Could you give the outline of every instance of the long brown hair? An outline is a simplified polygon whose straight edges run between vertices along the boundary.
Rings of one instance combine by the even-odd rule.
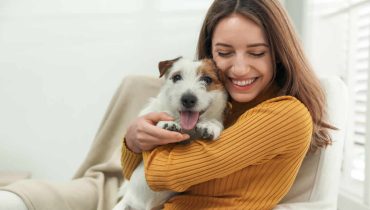
[[[214,29],[220,20],[233,14],[240,14],[253,21],[257,24],[264,30],[268,40],[274,65],[274,80],[281,89],[282,94],[296,97],[299,100],[308,108],[313,120],[313,132],[311,144],[311,151],[324,147],[332,143],[328,129],[337,129],[327,122],[326,103],[326,98],[324,92],[318,79],[304,54],[302,47],[289,17],[283,7],[278,0],[215,0],[209,9],[206,16],[201,29],[198,41],[197,54],[197,59],[212,58],[212,37]]]

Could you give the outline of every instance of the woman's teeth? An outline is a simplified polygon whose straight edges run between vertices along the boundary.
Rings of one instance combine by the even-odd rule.
[[[251,84],[258,78],[256,77],[251,79],[245,80],[232,80],[232,83],[239,86],[246,86]]]

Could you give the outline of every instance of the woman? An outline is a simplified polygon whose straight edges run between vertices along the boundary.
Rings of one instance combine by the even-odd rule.
[[[171,190],[183,193],[172,198],[165,205],[163,209],[272,209],[287,193],[291,187],[307,151],[327,146],[332,142],[327,130],[335,128],[325,122],[325,99],[319,83],[307,61],[288,17],[278,0],[216,0],[209,9],[201,30],[198,43],[198,59],[212,58],[218,67],[226,76],[225,87],[229,93],[232,109],[225,121],[225,129],[217,142],[195,141],[189,145],[168,144],[187,139],[187,135],[160,129],[155,126],[158,121],[172,119],[164,113],[152,113],[137,119],[130,126],[125,137],[122,155],[122,162],[125,178],[129,177],[143,156],[148,184],[155,190]]]

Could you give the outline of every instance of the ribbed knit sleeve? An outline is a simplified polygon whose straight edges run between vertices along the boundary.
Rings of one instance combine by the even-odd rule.
[[[145,171],[148,184],[154,190],[171,190],[179,192],[183,192],[190,187],[210,180],[227,176],[249,166],[262,164],[271,160],[277,157],[297,155],[300,159],[294,167],[297,168],[303,159],[302,155],[308,150],[312,134],[312,119],[307,109],[300,101],[293,97],[289,96],[281,96],[264,102],[242,114],[234,124],[223,131],[220,137],[217,141],[212,141],[196,140],[187,145],[166,145],[158,147],[151,151],[143,152],[143,158],[145,166]]]
[[[123,171],[123,175],[125,179],[130,179],[131,176],[134,170],[141,161],[142,159],[142,154],[140,153],[135,153],[130,150],[126,147],[125,138],[123,138],[122,145],[121,164]]]

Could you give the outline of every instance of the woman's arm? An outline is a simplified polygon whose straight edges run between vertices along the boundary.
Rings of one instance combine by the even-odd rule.
[[[123,170],[124,178],[129,179],[132,173],[136,167],[142,159],[141,151],[151,150],[157,146],[182,141],[188,139],[189,135],[163,129],[156,126],[158,121],[168,121],[173,120],[171,116],[164,112],[156,113],[153,112],[143,116],[139,117],[133,122],[131,124],[128,129],[125,137],[122,143],[122,151],[121,162]]]
[[[156,126],[157,122],[162,121],[171,121],[174,119],[165,112],[153,112],[146,115],[139,117],[132,123],[128,129],[125,142],[128,148],[134,152],[139,153],[143,151],[151,150],[157,146],[177,142],[182,141],[189,138],[189,135],[163,129]]]
[[[218,141],[205,141],[197,140],[188,145],[166,145],[160,146],[151,151],[143,152],[146,176],[149,186],[155,190],[163,190],[167,189],[180,192],[185,190],[192,186],[212,179],[224,177],[251,165],[260,164],[270,160],[279,155],[290,155],[300,153],[307,150],[310,143],[312,132],[312,119],[307,109],[303,104],[293,97],[288,96],[284,96],[269,100],[248,111],[242,115],[234,125],[224,130]]]

